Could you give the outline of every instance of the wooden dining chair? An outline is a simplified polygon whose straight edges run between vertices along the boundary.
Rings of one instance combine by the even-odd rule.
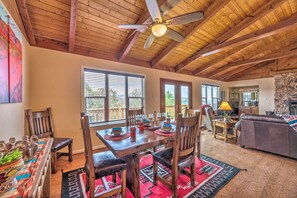
[[[85,167],[87,179],[86,191],[90,191],[90,198],[97,197],[109,197],[120,193],[122,198],[126,198],[126,162],[122,160],[117,158],[113,155],[111,151],[101,152],[97,153],[93,153],[91,137],[90,133],[89,120],[88,116],[85,115],[81,117],[81,123],[83,134],[84,143],[85,151],[85,161],[86,159]],[[111,189],[104,176],[112,175],[112,179],[115,184],[116,182],[116,173],[121,173],[121,184]],[[95,180],[101,178],[101,179],[106,190],[102,192],[97,193],[97,188],[95,191]],[[80,114],[83,115],[83,113]]]
[[[197,112],[201,112],[200,111],[199,109],[190,109],[186,107],[185,108],[185,117],[190,117],[195,116]]]
[[[191,185],[194,186],[195,184],[195,167],[196,149],[197,143],[196,143],[199,131],[199,116],[196,115],[192,117],[182,117],[182,114],[178,114],[177,121],[174,143],[173,147],[168,149],[157,152],[153,154],[153,181],[156,186],[158,180],[171,189],[173,194],[173,197],[177,197],[177,178],[179,171],[191,178]],[[158,175],[158,163],[159,163],[170,169],[172,173],[172,179],[173,180],[169,181],[162,177]],[[190,168],[190,173],[185,169]]]
[[[198,158],[200,158],[201,148],[200,140],[201,136],[201,131],[204,130],[204,126],[202,126],[202,117],[201,110],[199,109],[188,109],[186,106],[185,116],[187,117],[198,116],[199,122],[199,130],[200,130],[198,134],[197,141],[197,153],[196,153]]]
[[[126,126],[129,126],[136,125],[136,116],[138,115],[142,115],[144,114],[143,107],[140,109],[135,109],[131,110],[127,109],[126,112]]]
[[[138,115],[142,115],[144,114],[143,107],[140,109],[133,109],[131,110],[127,109],[126,112],[126,126],[132,126],[137,124],[136,121],[136,116]],[[150,154],[151,154],[156,151],[156,150],[155,146],[152,151],[150,149],[142,151],[141,153],[140,151],[140,156],[144,156]]]
[[[72,152],[73,154],[72,147],[73,139],[71,138],[67,138],[55,137],[54,134],[54,130],[52,118],[52,113],[51,108],[47,108],[46,110],[42,111],[38,111],[32,112],[32,110],[30,109],[25,110],[25,115],[28,125],[28,127],[30,135],[36,135],[40,138],[44,138],[49,137],[54,138],[54,139],[51,150],[51,164],[52,169],[51,171],[53,175],[57,172],[57,159],[62,156],[68,156],[68,162],[72,162],[73,158],[72,157]],[[58,151],[66,147],[68,147],[68,153],[60,152]]]

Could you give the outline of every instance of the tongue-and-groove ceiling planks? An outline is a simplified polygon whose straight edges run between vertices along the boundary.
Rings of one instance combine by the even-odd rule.
[[[123,24],[133,24],[151,20],[148,13],[144,0],[16,0],[17,5],[27,34],[28,39],[31,45],[78,54],[147,67],[214,79],[227,81],[268,77],[273,74],[269,70],[276,69],[275,65],[283,63],[282,59],[288,60],[297,55],[294,44],[297,43],[297,0],[182,0],[171,10],[166,14],[165,18],[169,18],[195,11],[202,11],[206,14],[203,20],[189,24],[174,27],[175,30],[183,34],[186,38],[184,42],[180,43],[175,42],[165,37],[157,38],[152,46],[148,49],[142,48],[151,30],[130,36],[131,31],[120,29],[116,25]],[[159,0],[158,2],[161,6],[167,0]],[[287,69],[280,65],[281,69]]]

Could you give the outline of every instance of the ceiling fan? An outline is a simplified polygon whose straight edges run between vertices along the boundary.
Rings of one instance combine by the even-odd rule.
[[[130,24],[118,25],[119,28],[128,29],[134,29],[139,32],[144,33],[147,29],[151,29],[151,35],[147,39],[145,43],[144,48],[149,48],[153,43],[156,37],[161,37],[165,35],[166,36],[178,42],[182,42],[185,39],[184,36],[169,27],[170,26],[180,25],[189,23],[203,19],[204,13],[200,11],[186,14],[175,17],[167,20],[163,20],[162,16],[163,16],[179,2],[182,0],[169,0],[165,3],[159,8],[157,0],[145,0],[148,10],[153,21],[153,23],[149,24]]]

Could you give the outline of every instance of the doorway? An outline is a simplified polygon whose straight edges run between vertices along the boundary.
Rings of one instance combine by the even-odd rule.
[[[175,118],[178,113],[182,113],[184,117],[186,108],[192,108],[192,83],[190,82],[178,81],[166,79],[160,79],[160,103],[161,101],[160,108],[161,112],[166,112],[169,117]]]

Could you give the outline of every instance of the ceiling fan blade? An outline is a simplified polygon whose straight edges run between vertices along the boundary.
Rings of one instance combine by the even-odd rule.
[[[168,28],[168,30],[166,34],[166,36],[178,42],[180,42],[184,41],[185,38],[181,34],[170,28]]]
[[[148,27],[148,25],[142,24],[125,24],[121,25],[118,25],[118,28],[127,29],[147,29]]]
[[[146,4],[151,17],[153,20],[154,22],[156,19],[160,21],[158,22],[162,22],[162,19],[160,10],[158,5],[157,0],[146,0]]]
[[[153,43],[156,37],[152,34],[147,38],[147,39],[144,46],[145,49],[149,48]]]
[[[202,12],[192,12],[194,13],[190,13],[178,16],[167,20],[166,23],[168,23],[170,25],[180,25],[189,23],[203,19],[204,15],[204,13]]]
[[[170,10],[176,6],[181,0],[167,0],[160,8],[161,11],[163,16],[167,14]]]

